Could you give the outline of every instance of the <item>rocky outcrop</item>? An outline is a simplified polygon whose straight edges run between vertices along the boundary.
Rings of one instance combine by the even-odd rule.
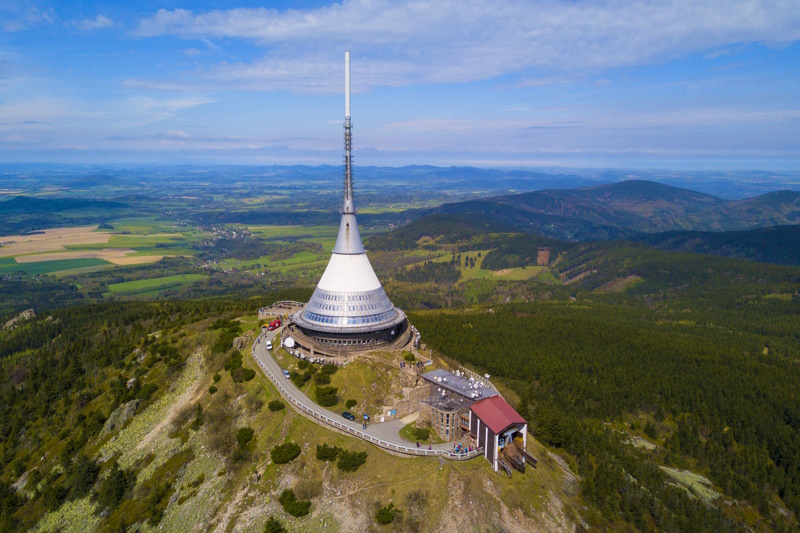
[[[137,399],[126,403],[117,408],[109,417],[105,424],[101,433],[101,437],[115,430],[123,427],[135,414],[141,401]]]
[[[17,316],[8,321],[3,327],[3,330],[10,329],[16,327],[26,321],[33,319],[36,315],[33,309],[29,309],[24,311]]]

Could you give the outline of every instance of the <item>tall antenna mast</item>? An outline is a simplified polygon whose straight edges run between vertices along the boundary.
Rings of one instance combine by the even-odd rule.
[[[345,130],[344,135],[345,159],[345,173],[343,214],[355,214],[355,210],[353,198],[352,167],[352,157],[351,153],[352,147],[351,121],[350,112],[350,50],[345,51],[345,121],[344,126]]]

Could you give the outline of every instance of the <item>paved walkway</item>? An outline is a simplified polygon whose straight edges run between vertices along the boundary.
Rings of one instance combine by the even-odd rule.
[[[328,425],[388,450],[409,455],[440,456],[455,460],[466,460],[482,454],[482,450],[476,450],[469,454],[453,454],[453,442],[437,445],[416,447],[399,436],[399,431],[404,425],[401,420],[370,424],[367,429],[363,429],[360,421],[350,421],[342,417],[340,413],[335,413],[316,404],[301,391],[291,380],[284,377],[283,370],[266,348],[266,340],[275,341],[280,329],[268,333],[253,344],[252,353],[254,358],[263,372],[275,385],[283,397],[296,409],[309,415],[322,425]],[[280,349],[280,343],[278,339],[274,349]]]

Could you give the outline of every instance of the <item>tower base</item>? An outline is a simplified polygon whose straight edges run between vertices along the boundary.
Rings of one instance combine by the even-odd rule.
[[[309,357],[318,357],[345,358],[349,355],[376,350],[386,350],[390,351],[404,347],[412,341],[412,332],[407,319],[403,313],[396,322],[389,326],[378,330],[353,332],[354,331],[340,332],[322,331],[306,327],[292,319],[284,332],[284,337],[291,336],[300,350]]]

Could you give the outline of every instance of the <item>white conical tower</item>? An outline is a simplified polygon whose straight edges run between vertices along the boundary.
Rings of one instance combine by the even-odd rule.
[[[346,81],[345,86],[345,110],[344,137],[345,153],[344,194],[340,227],[336,243],[329,263],[308,303],[303,310],[293,315],[293,322],[306,335],[319,342],[348,345],[390,341],[399,334],[405,323],[405,314],[394,306],[388,298],[369,261],[361,239],[357,223],[353,192],[351,119],[350,114],[350,56],[348,50],[345,54]]]

